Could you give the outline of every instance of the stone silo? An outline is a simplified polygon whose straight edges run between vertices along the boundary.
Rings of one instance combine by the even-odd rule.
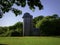
[[[23,36],[28,36],[32,35],[33,25],[32,21],[33,17],[33,16],[28,13],[25,13],[22,18],[23,18]]]

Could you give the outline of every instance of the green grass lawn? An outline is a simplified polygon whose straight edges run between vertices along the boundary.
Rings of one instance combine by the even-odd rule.
[[[60,45],[60,37],[0,37],[0,44],[4,44],[13,45]]]

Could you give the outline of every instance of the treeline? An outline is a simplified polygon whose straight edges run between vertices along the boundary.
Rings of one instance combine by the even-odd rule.
[[[38,28],[40,31],[40,35],[51,36],[59,36],[60,34],[60,17],[56,14],[55,14],[51,16],[45,16],[47,17],[41,16],[37,16],[39,17],[34,18],[34,27]]]
[[[0,36],[4,37],[7,36],[22,36],[23,25],[22,22],[18,22],[12,26],[6,27],[0,27]]]
[[[43,16],[38,16],[33,19],[33,26],[34,28],[38,28],[40,31],[40,35],[45,36],[43,35],[48,36],[56,36],[60,35],[60,17],[56,14],[55,14],[51,16],[45,16],[47,17]],[[23,36],[23,23],[22,22],[18,22],[12,26],[6,27],[0,27],[0,36]]]

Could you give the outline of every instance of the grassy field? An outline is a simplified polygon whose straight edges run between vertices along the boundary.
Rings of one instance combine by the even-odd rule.
[[[0,37],[0,45],[2,44],[13,45],[60,45],[60,37]]]

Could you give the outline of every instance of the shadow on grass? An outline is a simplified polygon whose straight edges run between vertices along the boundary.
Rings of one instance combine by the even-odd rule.
[[[1,45],[9,45],[7,44],[0,44]]]
[[[42,37],[49,37],[60,38],[60,34],[59,36],[39,36]]]
[[[60,36],[47,36],[50,37],[60,38]]]
[[[52,37],[60,38],[60,36],[54,36]]]

